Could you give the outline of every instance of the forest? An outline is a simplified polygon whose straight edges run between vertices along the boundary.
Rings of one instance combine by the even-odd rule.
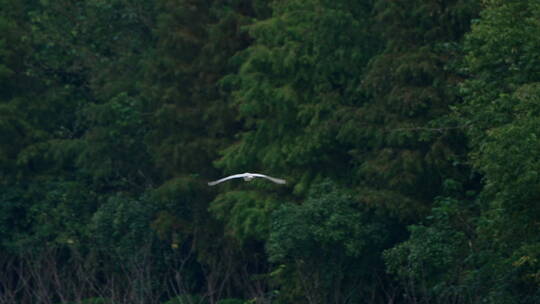
[[[540,0],[13,0],[0,0],[0,304],[540,304]],[[287,180],[283,186],[261,178],[248,182],[236,178],[210,187],[208,182],[243,172],[256,172]]]

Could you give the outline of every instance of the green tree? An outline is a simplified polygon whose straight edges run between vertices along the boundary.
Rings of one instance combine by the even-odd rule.
[[[429,212],[434,197],[441,193],[442,182],[447,178],[462,180],[466,179],[467,170],[457,165],[464,160],[466,140],[447,117],[452,106],[460,102],[457,87],[461,76],[452,68],[460,54],[459,44],[478,8],[477,1],[391,1],[381,0],[375,2],[375,30],[384,40],[384,50],[372,59],[362,83],[369,96],[363,104],[343,112],[343,126],[338,137],[350,146],[350,152],[356,165],[354,174],[362,200],[405,218],[413,219]]]
[[[222,80],[223,85],[230,90],[243,127],[238,133],[240,140],[229,146],[217,164],[226,174],[249,171],[262,171],[269,174],[282,175],[289,180],[295,194],[301,196],[307,192],[312,181],[326,177],[345,178],[348,156],[335,139],[339,126],[333,112],[343,104],[353,103],[360,97],[358,76],[364,68],[373,51],[373,47],[365,42],[372,38],[367,26],[370,7],[365,3],[346,8],[342,2],[315,1],[277,1],[272,4],[272,17],[257,22],[246,28],[254,39],[253,45],[235,57],[241,64],[238,73],[228,76]],[[257,183],[257,190],[223,192],[215,201],[214,210],[217,215],[225,220],[231,231],[242,232],[247,221],[259,227],[250,230],[252,235],[238,235],[262,239],[266,238],[269,214],[287,194],[286,189],[276,193],[277,188],[266,183]],[[240,213],[231,215],[236,210]]]
[[[481,297],[493,303],[533,303],[539,300],[540,267],[537,261],[540,252],[539,239],[536,232],[540,213],[537,202],[540,194],[537,186],[539,182],[538,175],[539,164],[536,152],[540,143],[537,137],[540,122],[537,117],[540,99],[540,70],[538,66],[539,28],[537,20],[540,15],[540,3],[536,1],[490,1],[485,3],[485,8],[466,40],[465,70],[471,77],[460,88],[466,102],[457,109],[463,124],[471,126],[466,130],[471,140],[471,161],[475,169],[484,174],[484,187],[480,195],[482,211],[477,230],[484,243],[482,254],[487,258],[480,260],[481,278],[488,277],[489,286]]]
[[[259,260],[266,262],[266,254],[261,250],[272,232],[271,215],[282,203],[302,200],[307,194],[312,183],[327,177],[346,180],[349,156],[335,139],[340,126],[334,111],[344,104],[354,104],[362,95],[359,86],[359,77],[376,47],[366,42],[375,40],[369,30],[370,3],[357,3],[351,6],[343,1],[314,1],[275,1],[271,3],[272,15],[259,19],[244,28],[254,41],[246,50],[237,53],[231,61],[239,66],[238,71],[227,76],[220,81],[223,89],[230,93],[237,118],[236,141],[229,144],[216,164],[226,174],[250,171],[261,172],[286,178],[290,186],[278,186],[262,181],[255,181],[244,187],[234,181],[219,186],[220,193],[211,204],[211,213],[225,223],[226,232],[243,243],[243,249],[257,254]],[[291,268],[287,276],[303,275],[300,270]],[[300,281],[296,280],[287,292],[301,287]],[[262,272],[268,280],[270,269],[268,263]]]
[[[538,237],[534,230],[538,216],[537,199],[538,141],[535,135],[538,129],[539,73],[537,65],[539,3],[535,1],[486,1],[480,16],[466,36],[464,47],[465,56],[460,67],[466,79],[460,86],[460,93],[465,101],[455,107],[459,123],[468,136],[470,147],[468,163],[484,177],[479,195],[466,196],[467,188],[459,189],[449,196],[438,198],[429,218],[422,224],[411,226],[411,238],[385,254],[389,269],[409,284],[408,296],[416,296],[423,301],[445,303],[450,299],[458,303],[534,303],[538,301]]]
[[[271,276],[280,287],[280,297],[284,302],[331,303],[356,303],[369,299],[373,302],[391,300],[396,294],[383,294],[383,290],[391,286],[386,285],[383,264],[380,253],[395,242],[396,223],[386,216],[380,216],[356,201],[349,191],[336,187],[334,183],[328,180],[313,187],[307,199],[300,205],[289,203],[281,205],[272,215],[270,236],[266,245],[270,261],[276,266]]]
[[[398,280],[403,291],[403,301],[414,303],[442,303],[471,300],[465,277],[467,263],[462,260],[471,254],[470,242],[474,242],[475,202],[466,192],[479,186],[467,163],[467,141],[462,124],[453,117],[452,108],[463,102],[457,87],[464,77],[458,65],[463,55],[462,42],[480,8],[479,1],[382,1],[375,1],[375,28],[384,40],[384,50],[370,61],[363,83],[369,97],[361,106],[344,113],[345,123],[339,138],[352,146],[351,151],[355,165],[355,175],[360,200],[387,214],[399,217],[404,224],[415,223],[409,227],[410,238],[384,253],[387,270]],[[445,193],[456,185],[460,185],[450,193]]]
[[[476,232],[476,223],[479,211],[478,205],[475,201],[476,197],[472,192],[465,196],[463,186],[453,181],[446,180],[444,196],[438,197],[435,201],[430,215],[417,224],[409,226],[410,236],[407,240],[384,252],[384,256],[388,271],[402,284],[404,300],[408,303],[476,303],[480,300],[476,297],[485,286],[475,283],[476,278],[471,270],[476,266],[475,261],[478,252],[479,244]]]
[[[12,255],[6,258],[18,261],[9,271],[8,277],[31,282],[16,295],[20,301],[35,301],[33,289],[40,290],[43,301],[52,301],[67,295],[74,297],[78,292],[72,284],[79,283],[82,290],[102,290],[103,286],[90,286],[97,281],[97,273],[110,266],[112,254],[97,261],[90,224],[95,212],[100,210],[118,190],[136,194],[147,187],[147,180],[139,174],[147,175],[149,159],[141,143],[145,129],[141,122],[138,93],[134,85],[137,81],[137,62],[144,52],[139,49],[148,40],[147,27],[143,20],[151,10],[141,6],[151,2],[101,1],[2,1],[0,24],[3,33],[0,48],[1,86],[0,109],[0,123],[3,133],[0,146],[0,163],[2,167],[2,204],[1,234],[9,236],[2,239],[2,252]],[[35,261],[40,261],[50,266],[38,268]],[[39,281],[50,281],[47,285],[39,286]],[[150,232],[149,220],[144,228]],[[79,269],[92,269],[83,274]],[[56,275],[57,281],[48,280]]]
[[[241,284],[253,284],[246,276],[244,267],[250,267],[250,271],[256,272],[254,264],[259,264],[261,259],[254,259],[252,252],[242,250],[236,241],[223,231],[221,222],[215,220],[208,212],[209,203],[215,195],[205,182],[219,174],[213,164],[219,152],[233,141],[238,125],[234,119],[236,112],[229,104],[229,97],[221,90],[220,79],[225,75],[236,71],[238,65],[230,60],[235,53],[245,48],[251,43],[251,39],[241,28],[260,14],[265,14],[264,1],[167,1],[158,1],[156,24],[153,33],[156,39],[155,46],[144,62],[145,78],[143,84],[144,108],[149,117],[149,129],[145,141],[159,175],[153,192],[159,199],[159,204],[163,207],[153,226],[174,244],[196,251],[187,253],[194,255],[201,270],[203,287],[198,286],[189,292],[206,294],[212,304],[224,297],[252,297],[250,287]]]

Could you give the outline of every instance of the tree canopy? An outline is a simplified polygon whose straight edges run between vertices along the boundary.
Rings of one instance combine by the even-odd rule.
[[[202,0],[84,0],[0,0],[0,295],[0,303],[93,304],[146,303],[150,304],[423,303],[457,304],[488,303],[538,303],[540,299],[540,186],[540,2],[536,0],[349,1],[339,0]],[[207,182],[234,173],[259,172],[287,180],[283,186],[259,178],[248,183],[238,178],[209,188]]]

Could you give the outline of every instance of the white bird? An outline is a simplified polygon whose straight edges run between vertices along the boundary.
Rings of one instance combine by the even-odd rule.
[[[250,181],[257,177],[265,178],[275,183],[281,184],[285,184],[286,182],[285,180],[268,176],[266,175],[255,173],[245,173],[241,174],[237,174],[233,175],[208,183],[209,186],[213,186],[220,183],[231,179],[238,178],[242,178],[246,181]]]

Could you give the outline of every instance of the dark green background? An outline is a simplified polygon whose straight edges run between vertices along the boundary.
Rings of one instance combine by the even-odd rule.
[[[501,304],[540,303],[540,0],[155,0],[0,0],[0,303],[171,304],[220,303],[327,304],[380,303]],[[288,180],[285,186],[263,180],[234,180],[208,188],[207,182],[229,174],[259,172]]]

